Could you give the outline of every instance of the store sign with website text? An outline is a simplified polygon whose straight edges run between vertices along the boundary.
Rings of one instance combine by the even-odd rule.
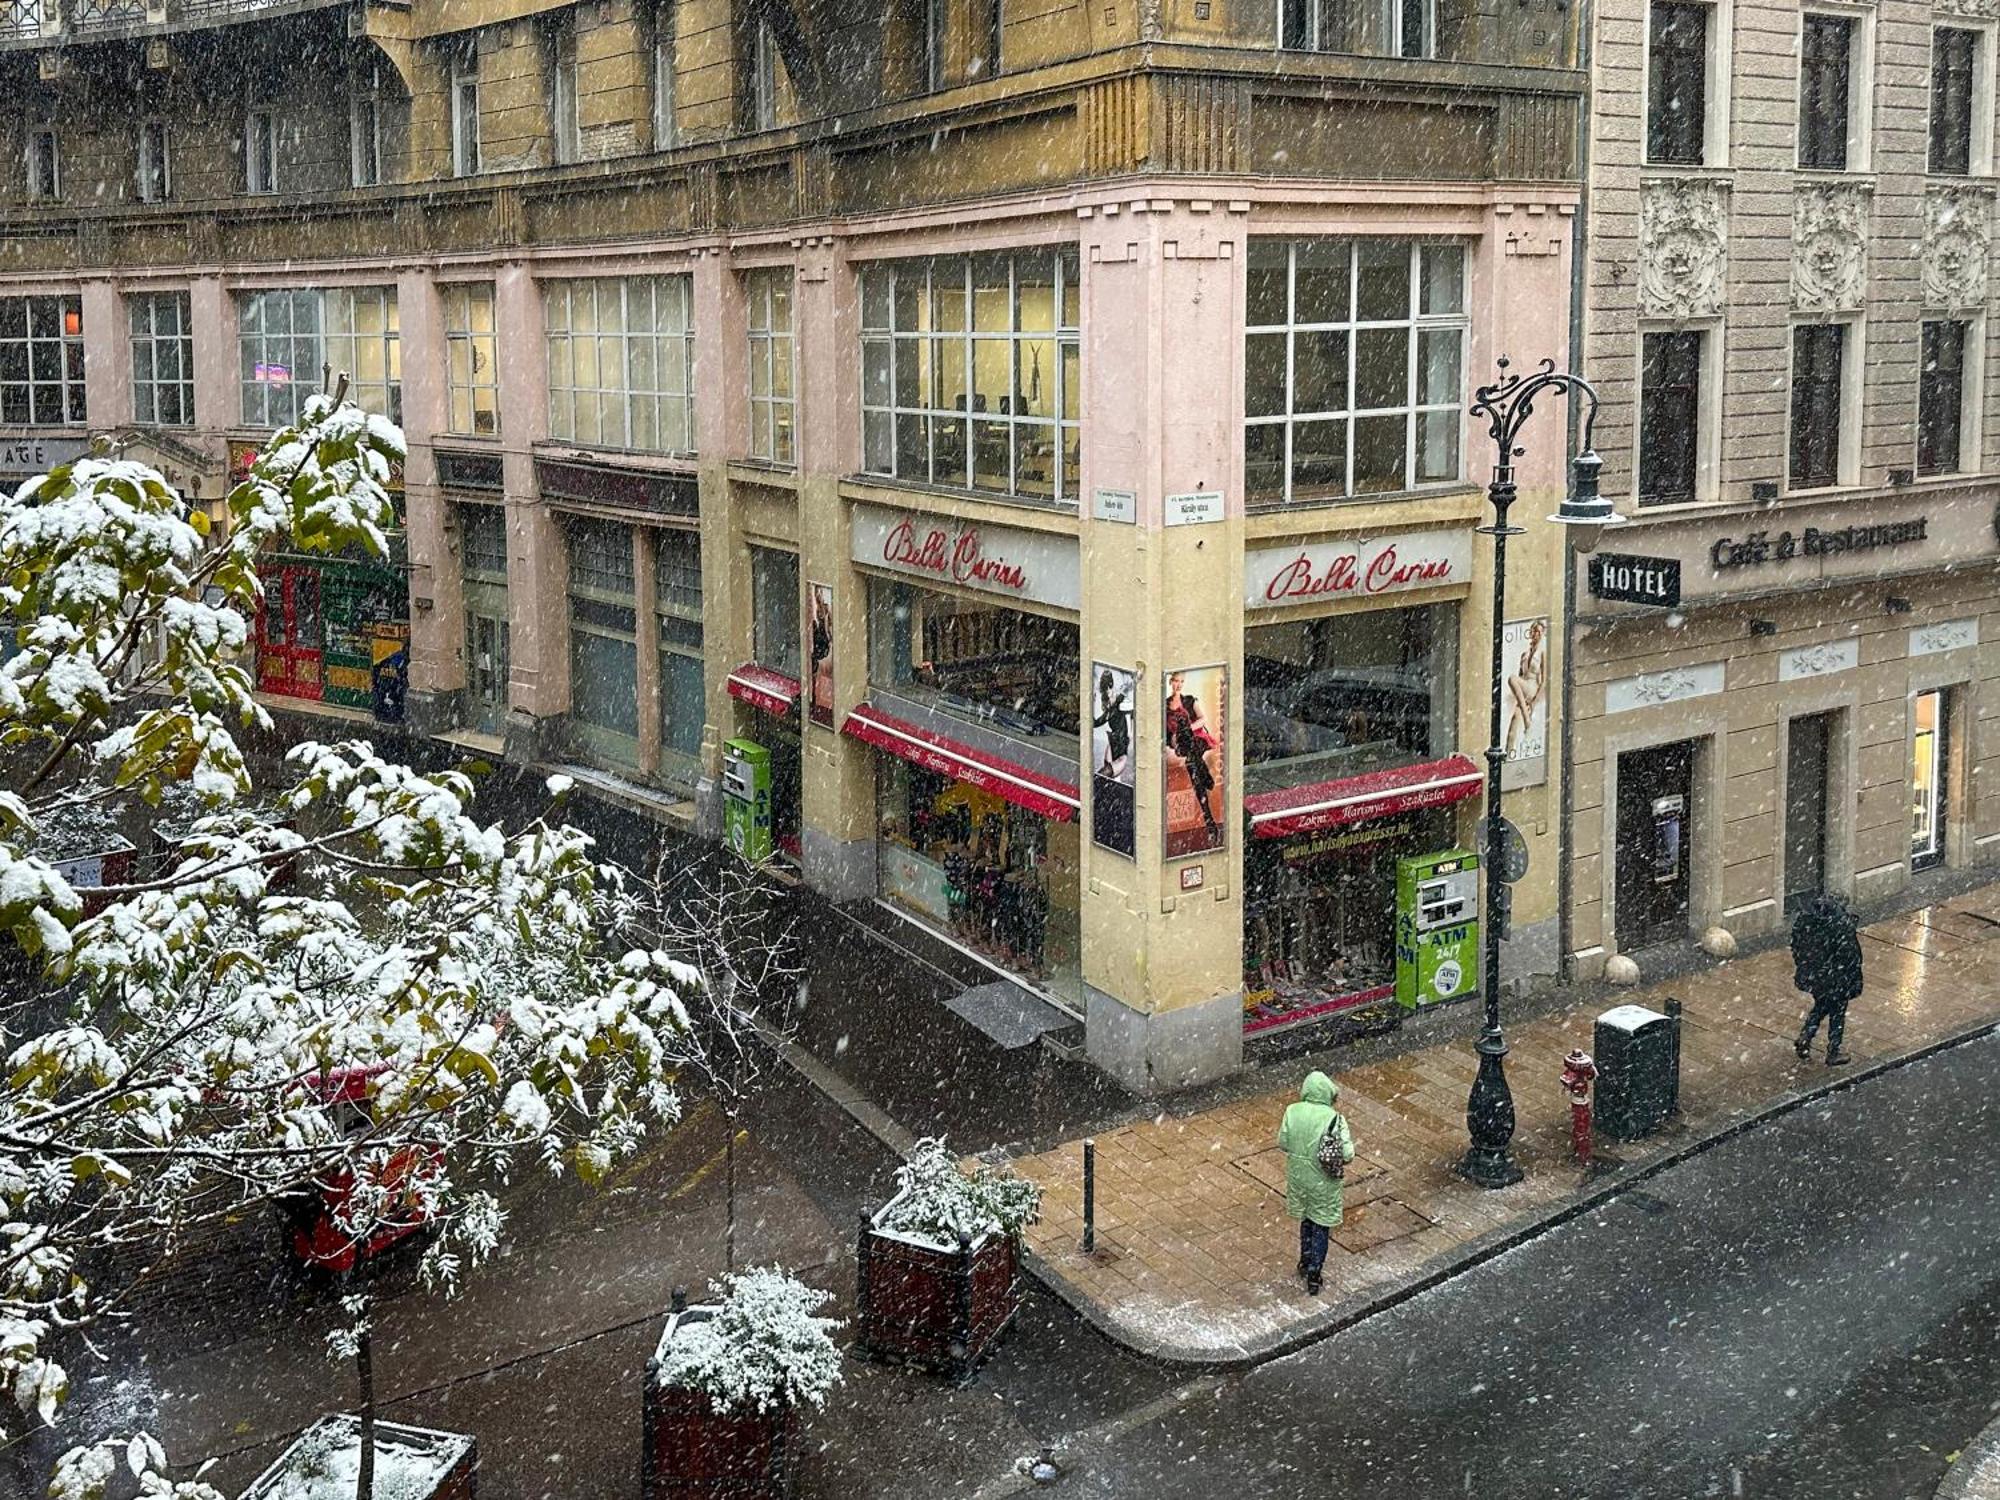
[[[1470,583],[1471,571],[1471,537],[1465,530],[1436,530],[1245,551],[1246,608],[1253,609],[1372,597],[1415,589]]]
[[[852,519],[852,560],[860,565],[885,568],[931,582],[1071,610],[1080,608],[1080,565],[1075,538],[861,504],[855,507]]]

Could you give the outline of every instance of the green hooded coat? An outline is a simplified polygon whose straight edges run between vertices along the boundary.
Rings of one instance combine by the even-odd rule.
[[[1330,1122],[1336,1121],[1343,1159],[1351,1162],[1356,1154],[1348,1122],[1333,1109],[1339,1087],[1324,1073],[1316,1070],[1307,1075],[1301,1087],[1301,1101],[1288,1107],[1278,1132],[1277,1144],[1287,1155],[1287,1208],[1291,1216],[1331,1228],[1341,1224],[1343,1216],[1343,1182],[1328,1177],[1317,1164],[1317,1150]]]

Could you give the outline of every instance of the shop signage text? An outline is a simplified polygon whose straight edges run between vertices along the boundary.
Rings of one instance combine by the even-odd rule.
[[[1369,597],[1413,589],[1466,583],[1471,575],[1469,535],[1459,531],[1433,531],[1351,541],[1258,550],[1246,553],[1246,606],[1251,609]]]
[[[1604,600],[1667,607],[1678,606],[1681,601],[1681,566],[1678,559],[1607,553],[1593,555],[1589,561],[1589,587],[1591,594]]]
[[[1722,537],[1709,549],[1712,566],[1718,570],[1789,560],[1799,556],[1816,557],[1904,545],[1927,540],[1928,516],[1908,520],[1826,529],[1808,526],[1797,532],[1788,529],[1774,534],[1761,530],[1740,538]]]
[[[851,558],[859,564],[882,567],[945,584],[1072,609],[1079,607],[1080,575],[1075,539],[1008,527],[985,526],[952,518],[918,515],[865,505],[854,509]]]
[[[87,441],[79,438],[22,438],[0,441],[0,472],[38,475],[81,458],[88,449]]]

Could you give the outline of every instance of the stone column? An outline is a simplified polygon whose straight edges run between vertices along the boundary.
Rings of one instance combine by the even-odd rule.
[[[749,355],[745,346],[743,287],[726,245],[718,243],[698,250],[693,268],[695,349],[694,388],[695,451],[701,487],[701,615],[703,701],[706,718],[701,737],[701,778],[695,785],[695,830],[706,838],[722,838],[722,745],[735,721],[728,690],[729,674],[749,628],[750,566],[737,528],[735,496],[729,481],[729,461],[745,453],[749,431]]]
[[[93,433],[133,424],[132,367],[128,318],[115,283],[108,279],[87,279],[81,286],[81,306],[85,359],[86,418]]]
[[[238,426],[241,415],[235,299],[225,291],[219,276],[197,276],[190,285],[190,326],[194,330],[193,352],[195,422],[198,429],[212,433]]]
[[[1087,1049],[1095,1062],[1134,1091],[1162,1092],[1230,1072],[1241,1059],[1241,700],[1243,523],[1241,434],[1233,417],[1239,404],[1246,209],[1145,200],[1101,203],[1081,221],[1083,366],[1083,671],[1095,660],[1136,670],[1136,859],[1128,860],[1085,839],[1083,933]],[[1228,672],[1224,701],[1202,705],[1223,726],[1226,772],[1218,798],[1226,842],[1221,850],[1168,859],[1164,839],[1164,702],[1168,672],[1221,664]],[[1226,497],[1222,517],[1208,524],[1165,526],[1165,495],[1218,490]],[[1136,493],[1135,524],[1092,520],[1092,493],[1099,487]]]
[[[398,274],[397,295],[401,351],[402,417],[408,452],[404,477],[405,526],[411,572],[411,676],[408,709],[412,724],[424,733],[437,733],[457,725],[457,694],[465,687],[460,560],[452,543],[456,533],[438,489],[432,439],[447,427],[446,365],[441,314],[433,273],[427,268],[407,268]]]
[[[547,760],[556,751],[561,719],[569,707],[566,549],[559,525],[540,497],[534,469],[533,442],[545,434],[548,408],[546,355],[540,290],[528,265],[510,260],[499,267],[495,276],[496,360],[507,515],[510,669],[507,755],[511,760]]]

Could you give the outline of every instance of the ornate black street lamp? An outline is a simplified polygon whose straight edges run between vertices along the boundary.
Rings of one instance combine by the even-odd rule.
[[[1539,370],[1526,376],[1509,372],[1509,360],[1502,357],[1498,382],[1477,390],[1471,414],[1485,417],[1496,450],[1488,494],[1495,520],[1477,531],[1493,537],[1491,733],[1486,755],[1485,898],[1481,984],[1485,1003],[1485,1027],[1477,1045],[1479,1068],[1467,1104],[1468,1148],[1459,1172],[1480,1187],[1499,1188],[1518,1182],[1523,1175],[1508,1149],[1515,1129],[1515,1109],[1503,1067],[1507,1051],[1500,1023],[1500,960],[1502,929],[1512,893],[1501,877],[1506,847],[1502,808],[1505,679],[1504,642],[1507,539],[1523,532],[1509,523],[1509,512],[1517,497],[1514,460],[1523,453],[1515,441],[1537,398],[1550,390],[1566,397],[1580,395],[1589,402],[1580,427],[1580,449],[1572,461],[1572,487],[1551,521],[1563,525],[1576,552],[1593,551],[1603,529],[1625,520],[1597,492],[1602,461],[1591,445],[1598,400],[1590,384],[1543,361]]]

